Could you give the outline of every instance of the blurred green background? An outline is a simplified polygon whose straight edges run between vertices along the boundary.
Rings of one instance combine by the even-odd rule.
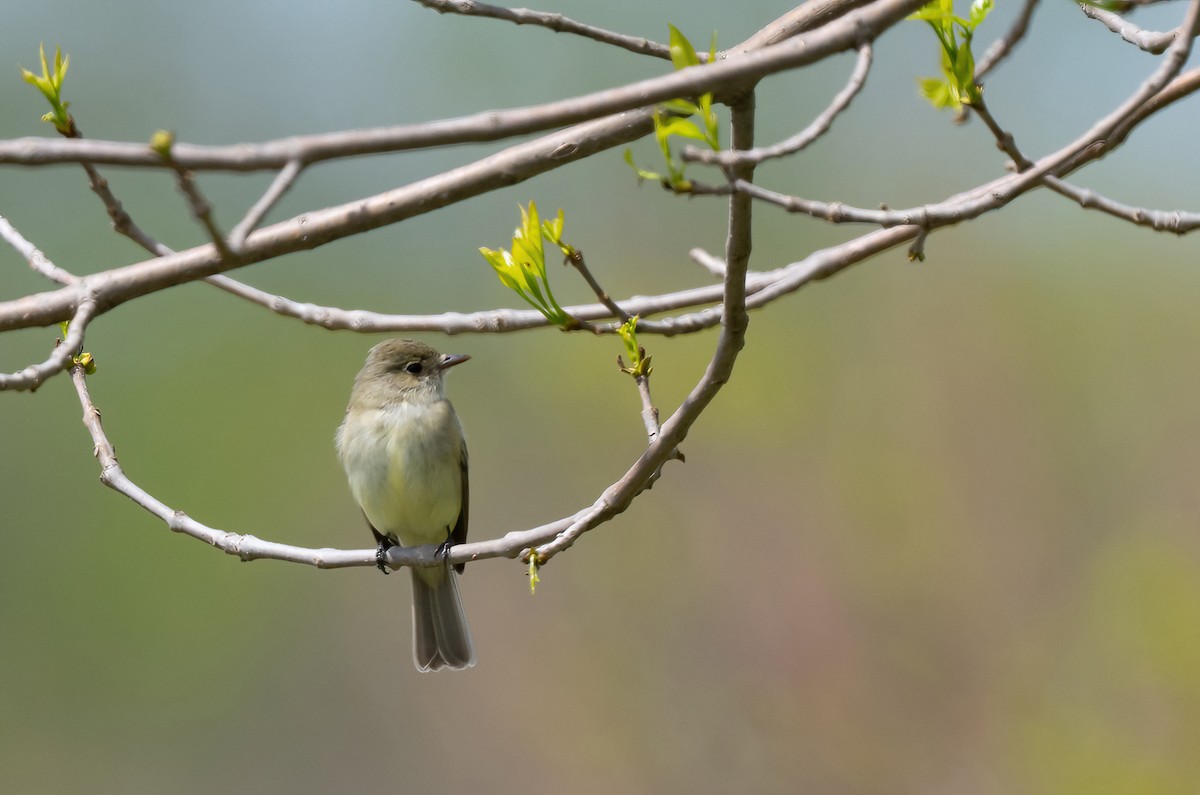
[[[243,564],[169,530],[101,485],[70,380],[57,376],[35,394],[0,394],[0,790],[13,793],[295,791],[999,793],[1192,792],[1200,776],[1200,489],[1197,241],[1138,230],[1039,192],[1003,211],[930,237],[925,264],[908,264],[899,249],[755,313],[736,373],[651,493],[547,567],[534,597],[517,562],[473,564],[462,583],[481,662],[463,675],[418,675],[411,666],[407,582],[365,570],[327,572],[270,562]],[[162,127],[191,142],[226,143],[423,120],[546,101],[665,72],[666,64],[534,28],[436,14],[405,2],[110,3],[7,0],[0,42],[0,136],[51,135],[40,96],[19,80],[18,65],[35,68],[39,41],[70,53],[67,99],[87,136],[142,141]],[[90,386],[128,475],[170,505],[214,526],[298,545],[364,547],[370,543],[331,448],[352,378],[376,336],[324,331],[273,315],[202,284],[141,299],[97,320],[86,343],[101,365]],[[615,297],[706,283],[688,248],[720,249],[723,206],[638,185],[617,152],[372,234],[241,271],[235,276],[302,301],[407,313],[517,306],[474,249],[507,243],[520,201],[567,209],[567,233]],[[474,357],[449,383],[472,444],[472,538],[487,538],[561,517],[591,502],[645,446],[636,391],[613,367],[618,341],[547,331],[425,340]],[[915,78],[937,70],[933,34],[912,22],[881,40],[867,90],[809,155],[759,171],[763,185],[816,198],[899,207],[936,199],[1000,173],[1003,160],[980,123],[957,126],[918,99]],[[1131,92],[1157,64],[1059,0],[1047,0],[1014,60],[986,81],[989,104],[1030,155],[1061,147]],[[0,171],[0,212],[60,265],[83,274],[144,258],[114,233],[77,167]],[[1077,181],[1136,205],[1198,209],[1195,102],[1164,112]],[[662,41],[670,21],[696,41],[740,42],[788,4],[563,0],[546,9]],[[464,147],[314,167],[270,220],[385,190],[496,149]],[[759,140],[774,141],[805,125],[843,83],[852,56],[762,85]],[[205,240],[167,174],[106,169],[114,189],[144,228],[177,249]],[[760,208],[753,266],[773,269],[856,233]],[[716,337],[650,338],[656,402],[669,413],[700,375]],[[228,229],[270,177],[199,176]],[[0,368],[10,372],[46,355],[57,328],[2,335]],[[6,247],[0,247],[0,299],[49,288]],[[589,300],[585,287],[564,270],[554,284],[563,303]],[[1137,18],[1150,28],[1172,28],[1183,9],[1173,4]],[[1005,29],[1016,8],[1004,2],[980,37]],[[643,141],[634,150],[649,165],[655,148]]]

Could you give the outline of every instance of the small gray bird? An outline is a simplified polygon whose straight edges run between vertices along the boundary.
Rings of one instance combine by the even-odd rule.
[[[389,547],[465,543],[468,525],[468,458],[462,426],[444,391],[444,371],[469,359],[466,355],[440,354],[428,345],[408,339],[391,339],[372,347],[355,381],[346,414],[336,436],[337,451],[347,475],[352,494],[364,512],[382,556]],[[469,668],[476,663],[476,653],[461,602],[456,575],[463,565],[412,568],[414,661],[418,671]]]

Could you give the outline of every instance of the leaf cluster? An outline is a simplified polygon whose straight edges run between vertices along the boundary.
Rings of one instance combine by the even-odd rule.
[[[687,192],[692,184],[684,176],[685,164],[672,152],[672,139],[683,138],[702,141],[715,151],[720,148],[717,116],[713,110],[713,95],[709,92],[699,96],[694,101],[686,99],[674,99],[657,106],[654,113],[655,138],[659,145],[666,168],[666,174],[642,169],[635,164],[631,150],[625,151],[625,160],[641,179],[655,180],[674,190]],[[672,62],[676,70],[702,65],[699,57],[689,40],[674,25],[669,25],[669,49]],[[715,32],[710,43],[708,62],[713,63],[716,55],[716,37]],[[700,122],[693,121],[691,117],[698,117]]]
[[[521,224],[514,232],[511,243],[511,251],[500,248],[495,250],[480,246],[479,251],[495,270],[502,284],[515,292],[550,321],[561,328],[573,328],[578,322],[558,304],[550,287],[545,261],[544,237],[569,257],[574,250],[560,241],[564,224],[564,212],[560,209],[554,220],[540,222],[535,202],[530,200],[528,208],[521,207]]]
[[[37,75],[21,67],[21,73],[24,80],[37,88],[51,105],[52,110],[40,119],[45,122],[52,123],[60,134],[67,137],[74,137],[74,122],[67,110],[69,103],[62,100],[62,84],[69,66],[69,56],[63,57],[61,49],[56,47],[53,70],[49,67],[43,45],[39,45],[39,51],[42,74]]]
[[[967,18],[957,16],[953,9],[953,0],[934,0],[908,18],[928,22],[941,44],[941,66],[943,77],[927,77],[919,79],[921,93],[937,108],[948,108],[959,110],[965,105],[977,104],[981,97],[981,90],[975,81],[975,60],[971,45],[974,32],[994,7],[994,0],[974,0]]]

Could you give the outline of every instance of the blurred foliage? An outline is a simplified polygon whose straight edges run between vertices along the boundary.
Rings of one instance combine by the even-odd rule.
[[[461,582],[481,661],[463,676],[421,676],[412,670],[405,577],[234,560],[170,531],[100,484],[71,383],[58,376],[34,394],[0,394],[5,554],[0,560],[0,785],[5,792],[355,791],[922,793],[1188,792],[1196,780],[1200,454],[1196,241],[1136,230],[1046,196],[1032,196],[1000,214],[931,236],[922,266],[889,254],[754,313],[734,377],[687,439],[688,463],[668,462],[662,478],[623,515],[541,569],[534,599],[520,562],[472,563]],[[661,64],[542,31],[454,18],[395,3],[159,5],[9,2],[0,47],[14,68],[0,86],[3,137],[49,134],[36,120],[45,107],[14,67],[43,39],[70,49],[72,112],[95,137],[141,140],[171,128],[181,141],[224,142],[459,115],[484,107],[519,106],[661,72]],[[95,321],[86,344],[103,365],[89,383],[127,473],[165,502],[217,527],[307,546],[371,546],[333,454],[332,437],[364,353],[379,338],[311,329],[197,283],[134,302]],[[243,271],[246,281],[302,300],[403,312],[482,309],[501,301],[473,249],[531,196],[572,211],[572,239],[613,297],[675,289],[708,277],[686,256],[693,244],[720,251],[724,205],[633,186],[616,153],[399,226]],[[448,383],[471,443],[473,539],[554,520],[591,502],[645,447],[638,396],[629,378],[613,378],[613,339],[551,331],[429,340],[474,357]],[[924,112],[912,81],[929,63],[929,32],[911,23],[880,43],[868,90],[811,155],[762,174],[774,184],[864,204],[950,194],[1003,168],[984,131]],[[1065,4],[1045,5],[1012,64],[989,77],[989,103],[1024,140],[1062,142],[1153,66]],[[115,234],[78,168],[5,171],[0,212],[59,265],[83,273],[144,258]],[[1197,165],[1174,154],[1200,122],[1185,103],[1085,176],[1097,190],[1159,206],[1192,205]],[[481,145],[325,167],[306,175],[273,219],[389,188],[496,150]],[[779,10],[770,4],[592,4],[571,0],[552,9],[629,32],[659,31],[665,18],[738,41]],[[205,240],[167,174],[105,171],[113,189],[143,226],[174,247]],[[758,137],[768,143],[807,123],[845,78],[845,62],[764,83]],[[850,233],[764,209],[757,214],[754,268],[777,268]],[[704,371],[712,334],[654,339],[654,396],[666,417]],[[270,177],[198,174],[222,224],[234,224]],[[9,371],[49,352],[54,328],[4,335],[0,365]],[[0,247],[0,294],[49,289],[11,251]],[[563,304],[592,300],[581,279],[562,279]],[[537,48],[539,81],[511,48]],[[1016,4],[1007,4],[986,25],[1004,31]]]
[[[712,92],[705,92],[693,100],[685,99],[673,99],[659,105],[654,112],[654,133],[667,171],[666,175],[637,167],[631,148],[625,151],[624,159],[641,180],[655,181],[672,190],[683,192],[691,191],[691,184],[685,177],[686,163],[673,152],[672,143],[679,144],[679,139],[703,141],[711,150],[719,150],[719,120],[714,110]],[[671,60],[676,70],[702,65],[692,43],[673,25],[669,25],[669,48]],[[714,63],[716,59],[716,35],[714,31],[708,53],[707,63]],[[691,116],[698,116],[701,124],[691,121]]]

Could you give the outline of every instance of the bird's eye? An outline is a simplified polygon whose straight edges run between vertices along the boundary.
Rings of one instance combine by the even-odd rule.
[[[421,362],[410,362],[403,368],[407,372],[415,375],[421,373],[423,368]]]

